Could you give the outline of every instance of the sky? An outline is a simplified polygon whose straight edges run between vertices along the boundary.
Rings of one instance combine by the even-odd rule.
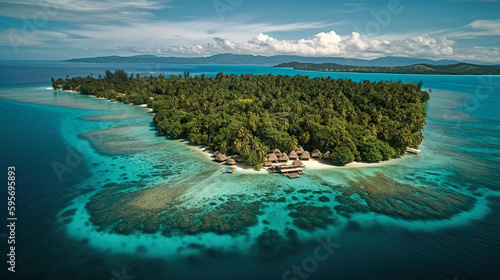
[[[320,57],[342,57],[371,59],[387,56],[398,56],[439,60],[448,59],[494,63],[500,63],[500,0],[384,0],[380,1],[358,0],[299,0],[274,1],[268,0],[80,0],[0,0],[0,59],[50,60],[113,55],[128,56],[146,54],[162,56],[206,56],[223,53],[266,55],[296,55]]]

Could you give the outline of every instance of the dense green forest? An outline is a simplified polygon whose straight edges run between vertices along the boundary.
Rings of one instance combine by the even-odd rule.
[[[298,70],[332,72],[349,72],[372,73],[406,74],[455,75],[500,75],[500,65],[494,65],[490,66],[462,63],[447,65],[416,64],[411,66],[391,67],[367,66],[354,66],[331,63],[324,63],[320,64],[306,63],[292,62],[279,64],[273,67],[288,68],[292,68]]]
[[[186,138],[193,144],[202,145],[229,155],[240,154],[247,164],[260,168],[268,152],[276,148],[287,153],[301,145],[307,150],[318,149],[324,152],[331,151],[330,160],[336,164],[345,164],[354,160],[372,162],[385,160],[404,153],[407,146],[417,147],[423,139],[422,130],[425,124],[426,111],[422,103],[429,99],[429,94],[421,89],[421,83],[353,81],[349,79],[311,78],[304,76],[262,75],[244,74],[240,76],[220,73],[213,77],[203,75],[191,77],[188,71],[182,76],[152,76],[128,75],[123,69],[113,72],[107,70],[104,76],[96,78],[92,76],[52,79],[54,89],[76,90],[82,94],[98,96],[133,104],[147,104],[155,110],[154,121],[160,133],[173,138]]]

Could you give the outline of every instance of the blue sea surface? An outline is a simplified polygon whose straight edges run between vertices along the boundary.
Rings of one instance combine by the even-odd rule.
[[[0,182],[7,182],[7,166],[16,167],[16,273],[7,272],[6,256],[8,249],[5,227],[0,230],[1,279],[148,279],[498,279],[500,272],[500,82],[500,76],[445,76],[311,72],[265,66],[223,65],[103,64],[48,61],[0,61]],[[221,166],[211,161],[195,147],[157,135],[150,112],[145,108],[49,89],[51,77],[102,75],[106,69],[120,69],[142,75],[182,75],[186,69],[193,75],[214,75],[218,73],[292,75],[378,81],[424,82],[424,89],[432,89],[431,98],[426,105],[428,116],[420,155],[408,155],[382,163],[359,166],[308,170],[306,175],[294,180],[271,174],[256,174],[238,168],[234,174],[222,174]],[[157,197],[169,197],[162,189],[165,185],[182,191],[183,205],[198,209],[209,208],[211,202],[227,201],[234,196],[242,203],[283,197],[285,204],[272,201],[263,203],[257,225],[251,226],[244,235],[206,233],[190,235],[166,236],[159,233],[134,232],[130,234],[98,229],[87,207],[93,196],[126,185],[139,186],[141,195],[126,201],[119,198],[135,192],[136,188],[124,188],[113,207],[118,211],[150,211],[162,203]],[[396,197],[415,189],[471,198],[462,209],[447,218],[406,219],[385,213],[381,202],[374,207],[379,210],[350,215],[336,215],[336,223],[313,230],[302,230],[295,225],[286,205],[301,201],[334,209],[344,191],[359,184],[370,185],[370,180],[388,186],[379,190],[383,195]],[[278,236],[263,240],[262,233],[274,230],[283,236],[290,228],[297,231],[296,244],[280,243]],[[4,205],[3,220],[7,218],[7,186],[0,193],[0,205]],[[322,195],[329,199],[329,205],[317,200]],[[360,196],[351,195],[352,199],[366,204]]]

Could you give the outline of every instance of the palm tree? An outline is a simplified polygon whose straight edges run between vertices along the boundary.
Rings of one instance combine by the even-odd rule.
[[[300,141],[302,144],[306,144],[308,143],[310,139],[310,136],[309,131],[308,133],[307,131],[303,133],[300,137]]]
[[[250,145],[247,143],[243,143],[241,149],[240,148],[241,154],[242,156],[246,156],[250,154],[251,150]]]
[[[291,136],[291,138],[287,145],[287,149],[289,153],[290,152],[296,150],[298,145],[298,140],[295,136]]]
[[[313,121],[311,118],[307,117],[304,124],[304,128],[306,129],[310,129],[312,127],[314,122]]]
[[[242,148],[242,144],[243,144],[241,140],[242,139],[235,139],[233,143],[233,146],[236,153],[240,153],[240,152]]]
[[[289,123],[287,122],[285,122],[282,127],[282,131],[287,131],[289,128]]]

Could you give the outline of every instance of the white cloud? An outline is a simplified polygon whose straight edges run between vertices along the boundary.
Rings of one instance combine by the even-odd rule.
[[[62,32],[49,31],[39,30],[24,30],[12,28],[6,30],[0,31],[0,46],[11,46],[15,48],[25,46],[34,46],[41,45],[48,41],[63,40],[69,37],[68,35]]]
[[[445,37],[435,38],[427,34],[417,35],[411,35],[407,37],[391,36],[399,39],[364,38],[358,33],[354,32],[347,36],[340,36],[333,31],[328,32],[322,32],[305,39],[291,40],[280,40],[268,35],[261,33],[250,40],[242,42],[236,42],[230,39],[214,38],[212,42],[187,45],[177,45],[149,47],[139,45],[120,48],[121,50],[136,54],[149,54],[183,56],[206,56],[220,53],[249,54],[269,56],[282,54],[308,56],[325,57],[332,56],[337,57],[360,58],[370,59],[387,56],[400,56],[420,58],[465,60],[500,63],[500,48],[492,47],[459,47],[456,42]]]
[[[144,21],[155,16],[148,11],[155,10],[166,9],[168,1],[140,0],[123,1],[117,0],[81,0],[77,1],[69,0],[0,0],[1,7],[0,14],[2,16],[19,18],[31,20],[31,19],[46,20],[55,20],[73,22],[97,22],[101,23],[105,22],[122,21]]]
[[[128,51],[136,53],[150,53],[174,55],[209,55],[224,52],[229,52],[239,54],[248,54],[271,55],[284,54],[310,56],[336,56],[356,58],[374,58],[384,56],[435,57],[451,56],[455,53],[453,47],[454,42],[444,38],[435,39],[425,34],[399,40],[364,39],[359,33],[354,32],[348,36],[340,36],[334,31],[322,32],[305,39],[293,40],[280,40],[262,33],[259,34],[249,41],[239,43],[228,39],[215,38],[214,42],[210,43],[177,46],[157,47],[148,47],[139,46],[122,48]]]
[[[475,46],[467,48],[457,48],[455,58],[453,59],[462,60],[479,61],[483,62],[492,63],[500,63],[500,48],[496,47],[488,47]]]
[[[500,19],[490,20],[478,19],[466,25],[456,29],[452,30],[445,30],[441,33],[446,35],[448,38],[457,39],[474,39],[480,36],[491,36],[492,39],[495,36],[500,36]]]
[[[75,46],[85,45],[103,49],[115,49],[119,46],[139,46],[133,49],[158,49],[170,45],[184,45],[188,46],[194,43],[200,44],[211,41],[215,38],[231,38],[231,42],[244,42],[255,35],[255,30],[259,30],[262,32],[270,32],[291,31],[315,28],[324,28],[327,24],[319,22],[315,23],[268,24],[262,23],[227,22],[199,20],[182,22],[157,21],[153,23],[148,22],[134,23],[123,25],[105,25],[89,24],[81,26],[79,30],[78,28],[64,31],[73,37],[64,42],[65,43]],[[199,49],[196,46],[194,50]]]
[[[480,34],[485,35],[500,35],[500,19],[495,19],[497,20],[477,20],[467,25],[470,27],[475,30],[480,31],[484,31]]]

